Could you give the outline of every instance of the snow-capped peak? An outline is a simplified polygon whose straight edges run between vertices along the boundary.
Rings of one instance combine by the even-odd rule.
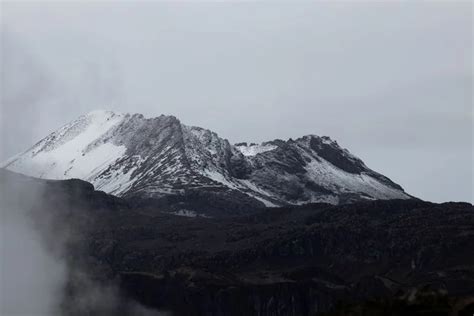
[[[65,125],[45,138],[13,161],[4,166],[9,169],[18,171],[35,177],[51,179],[57,179],[76,178],[87,179],[93,171],[100,167],[106,165],[117,158],[123,155],[125,148],[122,146],[117,146],[111,143],[107,143],[94,147],[89,147],[90,144],[115,126],[122,122],[124,115],[114,113],[110,111],[94,111],[75,120]]]
[[[373,199],[409,198],[402,188],[385,177],[367,168],[363,162],[329,138],[310,135],[294,140],[278,140],[256,144],[239,143],[233,146],[213,132],[202,128],[183,125],[176,117],[163,115],[155,118],[146,118],[139,114],[127,114],[98,110],[84,115],[60,128],[23,153],[11,159],[2,166],[8,169],[39,178],[56,179],[79,178],[93,183],[96,188],[112,194],[145,198],[159,198],[165,195],[178,195],[197,190],[211,194],[214,200],[218,190],[220,198],[236,200],[243,205],[253,204],[271,206],[312,202],[344,203],[352,200]]]

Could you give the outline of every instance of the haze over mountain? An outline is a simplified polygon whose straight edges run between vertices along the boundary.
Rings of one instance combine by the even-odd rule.
[[[277,206],[315,202],[342,204],[359,200],[390,199],[405,199],[410,198],[401,187],[386,177],[370,169],[358,158],[326,136],[305,135],[295,140],[275,140],[257,144],[240,143],[233,145],[210,130],[182,124],[176,117],[163,115],[155,118],[146,118],[139,114],[125,114],[99,110],[84,115],[55,131],[24,152],[3,163],[4,168],[30,176],[47,179],[63,179],[78,178],[91,182],[96,189],[127,198],[158,199],[169,196],[185,197],[194,194],[202,195],[202,199],[211,199],[224,203],[226,208]]]

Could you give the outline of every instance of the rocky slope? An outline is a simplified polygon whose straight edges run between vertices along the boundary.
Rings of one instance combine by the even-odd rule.
[[[92,190],[91,184],[78,180],[50,181],[29,178],[0,169],[0,202],[17,198],[19,204],[35,199],[28,209],[50,246],[68,242],[63,255],[72,270],[80,264],[83,275],[102,283],[116,281],[124,297],[135,300],[153,309],[168,311],[175,315],[316,315],[328,313],[334,315],[470,315],[474,306],[474,208],[469,203],[451,203],[437,204],[413,200],[369,201],[339,206],[316,204],[253,211],[253,215],[230,218],[189,218],[153,210],[131,208],[125,200]],[[82,315],[76,308],[83,284],[71,272],[63,307],[68,315]],[[116,315],[118,307],[90,305],[87,310],[88,314]],[[121,315],[136,315],[121,306]],[[42,225],[45,217],[50,217],[47,229]]]
[[[178,195],[181,204],[175,206],[175,211],[187,212],[214,207],[235,210],[259,207],[321,202],[340,204],[362,200],[387,199],[405,199],[409,197],[401,187],[382,175],[371,170],[360,160],[329,138],[310,135],[294,140],[275,140],[258,145],[242,143],[233,145],[213,132],[202,128],[184,125],[174,116],[162,116],[148,119],[139,114],[119,114],[108,111],[95,111],[83,116],[54,132],[23,153],[2,164],[4,168],[30,176],[47,179],[61,179],[78,178],[91,182],[97,190],[139,201],[153,199],[164,205]]]

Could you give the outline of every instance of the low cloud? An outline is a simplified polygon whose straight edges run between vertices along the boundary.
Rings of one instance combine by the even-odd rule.
[[[97,278],[96,267],[87,260],[78,259],[80,252],[75,253],[82,232],[75,230],[75,226],[79,227],[74,216],[68,220],[56,215],[61,213],[74,209],[74,205],[47,203],[54,200],[45,189],[44,182],[21,176],[17,179],[0,169],[0,279],[0,315],[40,316],[63,315],[125,315],[154,316],[163,314],[147,308],[123,295],[116,281],[112,278],[105,277]]]

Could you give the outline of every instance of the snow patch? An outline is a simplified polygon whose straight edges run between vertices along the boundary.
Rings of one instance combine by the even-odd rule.
[[[254,156],[261,153],[273,150],[277,148],[277,146],[269,144],[261,145],[254,144],[247,146],[243,145],[235,146],[244,156]]]
[[[204,175],[214,181],[221,183],[230,188],[234,189],[238,189],[239,188],[235,184],[230,181],[222,174],[217,171],[213,170],[204,170],[203,175]]]
[[[87,146],[91,143],[123,120],[123,116],[115,114],[111,112],[97,111],[87,115],[88,119],[86,125],[82,127],[79,133],[75,130],[70,131],[70,126],[75,126],[76,121],[48,137],[7,165],[7,169],[16,172],[39,178],[52,179],[63,179],[74,178],[87,179],[92,174],[105,167],[123,155],[126,150],[125,146],[117,146],[110,143],[106,143],[93,147],[86,151]],[[52,146],[44,149],[46,140],[48,142],[53,141],[62,145],[59,146]],[[78,121],[85,119],[82,116]]]
[[[352,174],[340,169],[323,159],[318,160],[312,159],[312,161],[306,165],[307,176],[311,181],[329,189],[335,192],[350,193],[363,193],[378,199],[394,199],[398,198],[406,200],[407,196],[404,192],[388,186],[382,183],[368,175],[364,174]],[[339,203],[335,199],[334,204]]]

